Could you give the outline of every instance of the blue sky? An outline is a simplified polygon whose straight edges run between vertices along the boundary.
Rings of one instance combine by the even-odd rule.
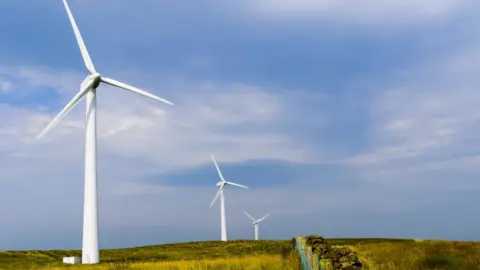
[[[375,0],[352,4],[348,1],[269,1],[265,0],[176,2],[147,0],[134,3],[124,0],[83,1],[69,0],[70,5],[97,69],[103,74],[148,90],[172,101],[172,107],[103,85],[98,91],[99,127],[100,242],[102,248],[155,244],[169,242],[220,239],[219,205],[208,207],[215,194],[218,177],[208,154],[214,153],[226,179],[250,186],[249,190],[231,188],[226,191],[227,225],[229,239],[253,239],[253,227],[243,211],[258,217],[273,212],[260,226],[260,237],[274,239],[314,233],[332,237],[394,237],[480,240],[476,226],[480,221],[475,210],[480,192],[479,88],[480,38],[477,2],[456,0],[410,1],[388,4]],[[0,115],[0,187],[0,204],[5,205],[0,226],[0,249],[42,249],[81,248],[83,193],[84,105],[79,106],[41,141],[33,140],[35,136],[72,96],[87,73],[61,1],[36,2],[7,0],[0,3]]]

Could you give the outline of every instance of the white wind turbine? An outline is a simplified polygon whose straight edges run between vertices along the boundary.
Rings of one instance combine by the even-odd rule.
[[[96,148],[96,90],[101,82],[127,90],[168,104],[173,105],[171,102],[161,98],[137,88],[115,80],[101,76],[95,69],[72,14],[66,0],[62,0],[64,4],[77,41],[84,61],[87,69],[89,73],[81,84],[79,91],[53,119],[37,137],[37,139],[41,138],[50,130],[86,96],[86,127],[85,150],[85,170],[84,203],[83,235],[82,252],[82,264],[94,264],[99,262],[98,229],[97,175]]]
[[[246,186],[235,183],[226,181],[225,180],[217,164],[213,155],[210,155],[215,165],[215,166],[220,178],[220,181],[215,185],[219,188],[217,193],[210,205],[210,209],[220,195],[221,213],[221,240],[223,241],[227,241],[226,223],[225,212],[225,202],[224,195],[223,191],[225,186],[228,185],[236,186],[244,188],[249,188]]]
[[[258,240],[259,232],[259,223],[269,216],[271,214],[268,214],[261,218],[257,220],[250,215],[248,213],[244,212],[253,222],[255,230],[255,240]]]

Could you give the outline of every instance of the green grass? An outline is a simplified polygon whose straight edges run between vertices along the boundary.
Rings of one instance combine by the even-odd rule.
[[[291,248],[291,244],[290,240],[262,240],[258,241],[244,240],[222,242],[218,241],[196,242],[169,244],[121,249],[113,249],[101,250],[100,255],[102,263],[109,263],[121,261],[136,262],[171,261],[202,260],[261,255],[281,255],[283,249],[287,249]],[[81,256],[81,251],[77,250],[50,250],[38,251],[12,251],[0,252],[0,269],[26,269],[34,267],[61,266],[63,257],[70,256]]]
[[[454,270],[461,270],[480,269],[480,242],[466,242],[435,240],[416,240],[386,239],[382,240],[374,239],[349,239],[345,241],[336,239],[334,243],[338,246],[348,247],[356,252],[365,269],[384,270],[445,270],[449,269]]]
[[[301,270],[298,258],[293,251],[286,257],[279,255],[257,255],[241,257],[218,259],[192,260],[163,261],[151,262],[146,262],[126,263],[122,262],[110,263],[106,263],[94,265],[79,265],[71,266],[67,269],[72,270],[88,269],[91,270],[173,270],[266,270],[270,269],[279,270]],[[66,270],[65,266],[61,267],[57,267],[43,268],[43,270]]]
[[[384,238],[329,238],[331,239],[326,239],[329,244],[332,245],[354,245],[358,244],[375,243],[404,243],[413,242],[416,240],[410,239],[406,239]]]
[[[59,250],[37,251],[0,251],[0,269],[65,269],[69,267],[73,269],[97,269],[112,270],[141,269],[199,269],[198,265],[202,265],[202,269],[279,269],[292,269],[297,270],[292,254],[285,255],[285,250],[291,250],[291,240],[269,240],[251,241],[244,240],[223,242],[219,241],[182,243],[119,249],[101,250],[101,264],[97,266],[63,266],[61,257],[70,256],[80,256],[80,251],[65,251]],[[382,270],[439,270],[444,269],[461,270],[480,269],[480,242],[464,242],[417,240],[410,239],[352,238],[326,239],[330,245],[347,247],[357,252],[360,260],[367,269]],[[129,262],[127,267],[121,266],[124,261]]]

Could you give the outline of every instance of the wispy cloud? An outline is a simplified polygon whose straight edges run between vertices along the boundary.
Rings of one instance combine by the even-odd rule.
[[[8,93],[13,91],[14,89],[12,82],[6,78],[4,78],[0,77],[0,94],[4,93],[2,94]]]
[[[422,21],[435,21],[449,19],[454,15],[466,10],[473,5],[477,5],[471,1],[442,0],[440,1],[413,1],[413,0],[393,2],[388,2],[377,0],[361,1],[361,2],[325,0],[288,0],[284,1],[264,0],[249,0],[242,3],[254,14],[265,18],[282,19],[311,20],[322,20],[326,19],[353,23],[372,24],[378,24],[387,23],[391,24],[406,23],[412,24]]]
[[[476,165],[480,151],[480,141],[478,136],[480,111],[478,107],[480,100],[480,95],[477,90],[480,85],[476,78],[479,71],[477,41],[467,46],[463,47],[459,50],[449,51],[440,56],[436,56],[423,64],[418,65],[396,76],[401,83],[392,84],[388,88],[378,92],[371,104],[370,116],[372,120],[368,131],[370,151],[348,159],[352,164],[373,166],[378,169],[393,169],[391,176],[407,169],[416,171],[447,170],[451,169],[462,170]]]
[[[173,89],[169,89],[170,99],[175,101],[175,106],[171,107],[103,85],[99,90],[99,141],[102,151],[126,157],[146,160],[157,166],[160,171],[193,167],[209,162],[208,153],[220,154],[225,162],[237,162],[256,158],[284,160],[294,162],[308,162],[315,159],[315,154],[307,143],[299,143],[295,135],[281,128],[286,124],[303,120],[299,111],[291,110],[295,105],[290,103],[288,91],[277,94],[254,86],[242,84],[230,84],[211,82],[187,82]],[[47,149],[61,149],[69,153],[70,142],[81,142],[83,135],[83,106],[79,106],[55,129],[42,140],[36,141],[32,139],[58,110],[44,111],[36,107],[22,109],[4,103],[2,107],[3,112],[13,116],[9,119],[4,119],[2,124],[5,128],[2,141],[9,143],[11,151],[19,154],[34,147],[38,152],[40,147]],[[19,67],[10,69],[3,68],[2,72],[25,82],[27,92],[39,86],[49,87],[56,90],[62,102],[66,102],[74,92],[80,82],[81,76],[74,72],[64,73],[46,69],[28,67],[24,69]],[[311,105],[323,100],[309,100]],[[75,147],[80,155],[82,147]],[[153,81],[142,83],[152,86]],[[247,149],[257,149],[254,153]],[[49,98],[41,98],[47,102]]]
[[[180,170],[188,170],[205,164],[212,165],[208,153],[216,153],[223,163],[247,161],[251,159],[266,159],[281,160],[297,163],[307,163],[317,160],[313,145],[300,139],[303,135],[283,126],[304,123],[302,110],[296,107],[296,101],[302,101],[306,108],[323,103],[322,97],[309,96],[299,97],[288,91],[273,92],[254,85],[231,83],[186,80],[174,83],[162,83],[148,77],[129,72],[124,81],[132,83],[175,101],[175,106],[170,107],[154,101],[106,86],[98,88],[99,179],[103,226],[118,226],[125,216],[138,217],[138,222],[128,222],[130,226],[165,223],[164,219],[149,221],[145,218],[152,214],[146,209],[121,211],[114,206],[138,195],[147,196],[159,195],[167,200],[155,203],[168,204],[168,200],[178,200],[178,193],[186,190],[164,185],[160,182],[153,185],[141,180],[148,174],[164,175],[169,172]],[[33,139],[73,94],[83,77],[76,72],[62,72],[57,70],[33,66],[25,67],[18,66],[10,68],[4,67],[0,69],[3,75],[13,78],[13,82],[21,83],[23,92],[10,94],[18,98],[17,102],[1,101],[0,114],[10,116],[0,118],[0,182],[20,191],[30,199],[18,208],[26,215],[15,218],[15,222],[29,224],[39,216],[27,214],[31,211],[41,212],[50,207],[53,201],[44,201],[39,198],[53,197],[60,192],[67,208],[42,216],[52,224],[56,222],[70,228],[81,223],[81,208],[83,184],[84,120],[84,106],[78,106],[53,130],[40,140]],[[26,106],[22,101],[37,90],[44,88],[55,92],[53,109],[48,96],[39,95],[38,104],[48,103],[48,110],[35,106]],[[205,202],[210,201],[211,190],[185,192],[198,200],[206,193]],[[183,216],[164,213],[174,224]],[[162,95],[163,84],[173,86]],[[112,77],[120,78],[123,72],[112,72]],[[186,197],[184,207],[192,208]],[[324,124],[326,119],[319,117],[319,123]],[[136,200],[135,205],[141,207],[142,203]],[[190,214],[182,219],[190,219]],[[206,202],[204,212],[208,211]]]

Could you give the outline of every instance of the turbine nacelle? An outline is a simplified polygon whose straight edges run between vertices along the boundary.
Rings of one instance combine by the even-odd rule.
[[[87,75],[80,85],[80,89],[83,89],[87,87],[88,84],[91,89],[97,89],[100,84],[101,81],[102,83],[102,78],[100,74],[98,72],[94,72],[94,73]]]
[[[101,75],[97,72],[94,73],[90,75],[90,79],[93,81],[92,88],[95,89],[97,88],[102,80],[100,79],[102,79]]]
[[[223,181],[220,181],[216,183],[217,188],[218,187],[220,187],[225,183]]]

